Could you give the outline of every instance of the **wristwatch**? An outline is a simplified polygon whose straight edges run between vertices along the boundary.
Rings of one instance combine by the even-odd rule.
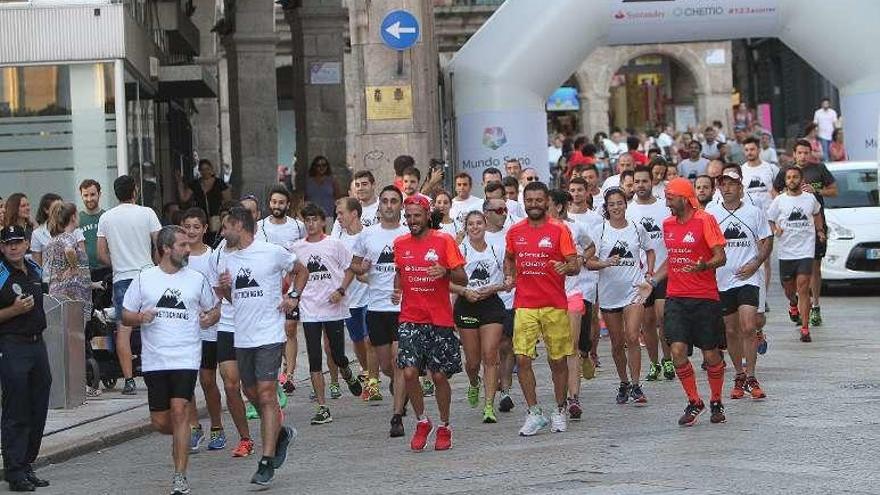
[[[334,290],[339,293],[341,296],[345,296],[346,294],[345,288],[339,287],[338,288]]]

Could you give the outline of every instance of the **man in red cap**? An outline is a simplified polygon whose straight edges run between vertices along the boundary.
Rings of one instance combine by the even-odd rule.
[[[411,448],[415,451],[423,450],[434,427],[425,414],[422,387],[418,374],[423,368],[430,373],[434,383],[440,418],[440,424],[436,430],[435,450],[448,450],[451,446],[452,436],[449,420],[451,396],[450,377],[462,370],[461,364],[460,343],[454,331],[453,314],[449,296],[449,282],[466,286],[467,278],[464,268],[464,260],[453,238],[447,234],[430,228],[430,202],[424,195],[412,195],[404,200],[405,216],[410,233],[399,237],[394,242],[394,256],[397,273],[395,277],[392,302],[401,304],[399,320],[397,367],[403,369],[407,393],[416,415],[416,430],[411,440]]]
[[[685,178],[677,178],[670,181],[665,190],[667,205],[674,214],[663,222],[663,231],[668,257],[649,284],[643,284],[639,292],[647,298],[652,287],[667,278],[667,296],[664,321],[665,337],[670,346],[676,373],[688,398],[688,403],[678,425],[691,426],[706,408],[699,394],[692,365],[688,357],[688,346],[701,347],[708,369],[710,393],[711,423],[721,423],[726,420],[721,400],[724,372],[724,363],[718,347],[722,340],[722,309],[714,270],[726,263],[725,247],[726,241],[715,218],[701,209],[692,184]]]

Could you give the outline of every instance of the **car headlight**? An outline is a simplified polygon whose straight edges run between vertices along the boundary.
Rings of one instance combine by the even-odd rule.
[[[855,235],[853,231],[838,224],[829,221],[828,226],[829,238],[833,240],[850,240],[854,239]]]

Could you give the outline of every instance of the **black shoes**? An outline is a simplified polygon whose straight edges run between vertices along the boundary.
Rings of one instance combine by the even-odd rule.
[[[280,468],[286,460],[289,446],[293,439],[295,439],[297,434],[296,430],[288,426],[282,426],[277,438],[276,444],[275,455],[272,459],[272,465],[273,469]]]
[[[717,424],[726,422],[726,417],[724,413],[724,407],[721,401],[710,402],[710,423]]]
[[[50,486],[50,481],[42,479],[37,476],[34,471],[29,471],[26,475],[26,480],[33,484],[36,488],[44,488]]]
[[[137,395],[137,387],[135,382],[133,378],[125,379],[125,380],[123,389],[121,393],[123,395]]]
[[[270,484],[274,477],[274,469],[272,459],[264,456],[258,463],[258,469],[251,479],[251,483],[263,486],[266,486]]]
[[[36,486],[29,480],[25,478],[21,480],[11,481],[8,482],[9,486],[9,490],[13,492],[33,492],[36,490]]]
[[[401,414],[394,414],[391,419],[390,437],[393,438],[400,437],[404,436],[405,433]]]

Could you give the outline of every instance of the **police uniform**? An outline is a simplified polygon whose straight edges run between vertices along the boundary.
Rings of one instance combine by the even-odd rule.
[[[46,319],[43,307],[42,274],[40,267],[32,261],[23,259],[24,271],[15,267],[4,257],[0,257],[0,310],[11,307],[19,296],[33,296],[33,307],[28,311],[0,322],[0,385],[2,389],[2,418],[0,422],[5,478],[13,491],[32,491],[36,487],[47,486],[48,482],[38,479],[33,471],[32,464],[36,459],[39,452],[47,414],[51,382],[50,368],[46,348],[42,339],[42,333],[46,327]],[[4,228],[0,234],[0,242],[6,244],[12,242],[25,242],[24,230],[14,226]]]

